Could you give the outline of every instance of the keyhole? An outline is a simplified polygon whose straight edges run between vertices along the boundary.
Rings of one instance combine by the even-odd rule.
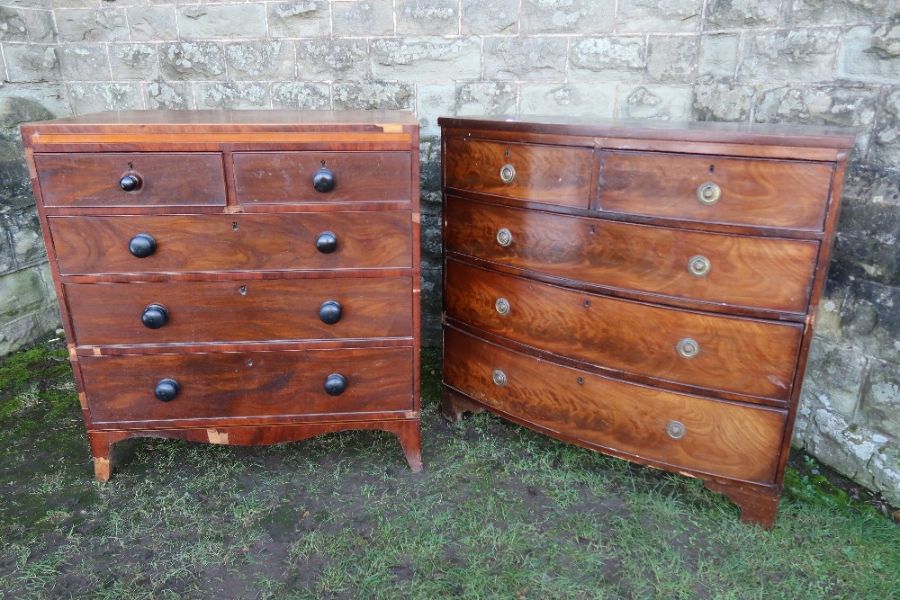
[[[711,164],[709,167],[709,171],[710,173],[714,173],[715,165]]]
[[[323,169],[326,165],[326,161],[325,160],[321,160],[320,163],[320,164]]]
[[[232,224],[232,229],[233,231],[237,231],[238,229],[238,223],[235,221],[233,221]]]
[[[244,296],[247,295],[247,287],[246,285],[242,285],[239,287],[239,291],[240,295]]]
[[[579,385],[584,385],[584,381],[585,381],[583,377],[579,376],[576,380]]]
[[[596,230],[595,231],[595,226],[591,226],[589,230],[590,235],[594,235]]]
[[[128,169],[129,171],[133,170],[133,163],[129,161],[127,164],[128,165]]]
[[[591,302],[589,299],[585,299],[583,303],[583,305],[585,308],[589,308],[591,306]]]
[[[247,367],[252,367],[253,365],[254,364],[252,359],[247,359],[246,362]]]
[[[507,158],[507,160],[510,156],[510,148],[507,146],[505,150],[505,158]]]

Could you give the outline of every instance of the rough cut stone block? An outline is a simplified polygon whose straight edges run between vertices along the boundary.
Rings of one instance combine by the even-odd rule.
[[[869,158],[872,164],[886,168],[897,169],[900,164],[900,89],[896,89],[885,96],[879,110]]]
[[[566,115],[605,118],[614,118],[616,91],[615,83],[592,83],[546,84],[521,84],[521,113],[526,114]]]
[[[618,11],[618,30],[633,32],[671,32],[696,31],[701,21],[701,17],[703,0],[620,0]]]
[[[695,72],[696,58],[698,54],[699,38],[695,36],[649,36],[647,59],[647,71],[650,77],[656,81],[684,83],[692,82],[696,79]]]
[[[487,2],[483,0],[462,0],[461,30],[463,34],[478,34],[511,33],[516,32],[519,13],[519,0],[499,0]]]
[[[200,82],[195,85],[197,107],[201,109],[251,109],[266,108],[269,104],[269,92],[267,84],[243,82],[230,82]]]
[[[273,106],[277,108],[287,108],[309,110],[327,110],[331,108],[330,88],[328,84],[320,83],[294,82],[283,82],[274,84],[272,92]]]
[[[147,83],[144,87],[144,94],[147,108],[152,109],[175,109],[184,110],[194,108],[195,106],[192,93],[191,84],[186,82],[175,82],[157,81]]]
[[[7,6],[0,6],[0,41],[36,42],[51,43],[56,41],[56,33],[54,29],[52,12],[45,10],[31,10]]]
[[[45,293],[45,286],[41,276],[41,268],[36,266],[9,273],[0,277],[0,322],[6,322],[42,308],[46,304]]]
[[[839,61],[839,74],[847,78],[863,80],[880,81],[887,83],[897,83],[900,79],[900,19],[876,27],[864,26],[855,27],[844,35]]]
[[[643,79],[646,63],[645,41],[643,37],[597,37],[573,41],[569,53],[569,72],[573,79],[590,79],[612,81]]]
[[[335,83],[333,87],[333,108],[337,110],[345,109],[368,110],[378,109],[397,110],[412,109],[415,95],[414,87],[408,83],[377,81],[368,81],[366,82],[351,82]]]
[[[131,34],[131,39],[135,41],[162,41],[176,39],[177,35],[175,12],[175,7],[171,5],[161,6],[135,6],[127,8],[127,17]]]
[[[372,36],[389,35],[394,32],[393,13],[393,5],[391,0],[335,0],[331,5],[334,35],[349,36]]]
[[[448,79],[469,79],[478,78],[481,73],[481,50],[477,40],[473,39],[416,38],[412,39],[384,39],[374,40],[371,45],[372,76],[381,79],[397,79],[417,81],[440,81]]]
[[[68,85],[69,97],[75,114],[82,114],[94,112],[136,109],[142,108],[142,97],[137,83],[76,83]]]
[[[885,499],[893,506],[900,506],[900,447],[889,442],[879,448],[873,455],[871,460],[866,466],[872,475],[874,489],[881,492]]]
[[[720,34],[718,35],[704,35],[700,41],[698,72],[699,76],[706,81],[713,80],[733,79],[736,71],[739,36],[735,34]]]
[[[4,355],[19,349],[39,339],[59,327],[60,321],[58,311],[55,304],[49,306],[45,306],[36,311],[9,322],[0,325],[0,355]],[[50,299],[55,303],[55,296]]]
[[[771,26],[777,23],[779,15],[779,8],[782,0],[709,0],[706,10],[706,23],[705,30],[713,30],[717,28],[744,28],[762,26]]]
[[[330,19],[329,4],[327,0],[301,0],[296,2],[272,3],[267,4],[269,33],[273,37],[312,37],[328,35],[330,31]]]
[[[57,83],[37,83],[0,86],[0,127],[15,128],[21,123],[40,120],[45,120],[68,115],[70,111],[64,85]],[[0,152],[0,161],[12,160],[25,166],[21,158],[22,151],[17,147],[13,154],[7,155],[6,151]],[[0,182],[0,198],[5,205],[11,197],[4,193],[11,182],[4,180]],[[11,140],[18,145],[20,141],[17,131],[10,131]],[[34,204],[32,196],[28,204]]]
[[[3,51],[5,55],[8,78],[10,82],[38,82],[57,81],[61,79],[59,59],[56,48],[52,46],[25,44],[3,44]]]
[[[526,33],[599,33],[612,31],[615,25],[615,0],[523,0],[521,10],[521,32]]]
[[[687,120],[690,115],[692,103],[692,91],[690,87],[658,85],[620,85],[619,90],[619,101],[618,106],[619,116],[627,118],[670,120],[676,121]]]
[[[226,61],[230,78],[236,80],[253,80],[292,79],[295,75],[295,57],[294,46],[290,41],[256,41],[232,43],[225,46]]]
[[[110,79],[110,65],[105,45],[87,45],[65,44],[58,49],[58,54],[60,61],[60,69],[62,78],[67,81],[94,81]]]
[[[331,39],[297,41],[296,58],[299,78],[303,80],[363,80],[368,78],[369,69],[367,44],[365,40],[351,39]]]
[[[154,45],[142,43],[132,43],[128,44],[110,44],[109,49],[109,57],[113,79],[120,80],[153,80],[158,78],[159,74],[157,49]]]
[[[773,80],[794,81],[819,81],[833,79],[832,73],[838,41],[838,33],[833,30],[793,30],[767,32],[748,35],[745,39],[743,59],[739,72],[740,79],[769,83]]]
[[[566,40],[558,37],[492,37],[484,39],[484,78],[491,79],[537,80],[561,81],[565,79],[566,71]]]
[[[227,38],[258,38],[266,36],[266,17],[264,4],[225,4],[221,5],[211,4],[179,7],[177,11],[177,21],[179,34],[184,39]]]
[[[854,348],[850,348],[844,345],[826,342],[817,336],[811,345],[806,377],[803,387],[803,396],[814,395],[819,405],[839,413],[848,419],[852,419],[858,407],[860,392],[866,370],[868,359]]]
[[[459,29],[458,0],[396,0],[396,25],[398,34],[429,35],[457,34]]]
[[[176,42],[161,44],[160,49],[160,64],[162,73],[165,78],[175,80],[199,80],[222,79],[225,75],[225,61],[222,46],[214,42]]]
[[[46,262],[46,251],[41,232],[38,217],[33,205],[29,204],[12,208],[7,210],[6,218],[3,223],[12,242],[11,250],[16,264],[20,266],[26,266]],[[24,162],[24,157],[20,158]]]
[[[436,135],[440,132],[437,123],[437,117],[455,115],[514,114],[516,109],[516,85],[508,82],[474,82],[470,83],[421,85],[417,89],[417,111],[422,135]]]
[[[787,0],[787,4],[792,5],[790,9],[790,18],[793,24],[801,25],[842,24],[864,22],[878,22],[888,18],[897,11],[896,0]]]
[[[699,84],[694,87],[693,118],[700,121],[721,121],[740,122],[745,121],[749,118],[756,89],[750,86],[727,84]]]
[[[114,41],[127,39],[129,34],[125,9],[107,6],[93,9],[56,10],[55,15],[59,36],[62,41],[86,42],[105,41]]]

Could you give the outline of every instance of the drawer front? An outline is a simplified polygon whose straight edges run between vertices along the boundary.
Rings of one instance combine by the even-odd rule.
[[[79,358],[93,424],[135,421],[163,421],[185,419],[204,419],[225,420],[229,417],[257,417],[354,414],[383,411],[408,411],[413,409],[412,390],[412,350],[408,348],[377,348],[278,352],[220,353],[173,355],[134,355]],[[162,401],[155,396],[156,385],[164,379],[172,379],[178,383],[178,393],[172,400]],[[325,392],[325,382],[332,373],[340,374],[345,380],[345,390],[337,396]]]
[[[182,271],[321,270],[411,267],[411,217],[408,211],[350,212],[208,215],[51,217],[49,222],[61,274],[164,272]],[[130,240],[142,232],[155,240],[155,251],[147,257],[137,258],[129,250]],[[332,232],[336,240],[335,250],[326,253],[317,249],[317,242],[325,232]]]
[[[557,432],[562,436],[679,468],[748,481],[767,483],[774,481],[786,418],[785,411],[717,401],[700,397],[675,393],[601,377],[498,347],[451,329],[445,329],[444,382],[491,407]]]
[[[624,152],[605,152],[600,155],[600,208],[605,211],[739,225],[766,226],[819,231],[823,229],[832,172],[832,164],[776,160],[728,158],[660,153]]]
[[[445,241],[447,250],[549,275],[610,287],[707,302],[719,309],[724,305],[759,308],[798,313],[806,311],[818,249],[818,242],[694,232],[670,228],[631,224],[488,205],[450,198],[445,209]],[[509,232],[508,240],[500,234],[502,228]]]
[[[217,153],[70,153],[66,154],[35,154],[34,158],[44,205],[51,207],[78,207],[224,205],[226,196],[222,156]],[[130,191],[124,190],[131,185],[135,187]]]
[[[446,267],[446,309],[449,316],[489,332],[550,352],[608,368],[711,389],[789,400],[802,331],[802,326],[722,316],[665,308],[575,291],[481,269],[448,259]]]
[[[451,136],[447,141],[443,160],[446,187],[536,202],[583,208],[588,208],[590,194],[592,150],[587,148],[549,146],[530,144],[491,142]]]
[[[242,204],[265,203],[290,203],[360,201],[409,201],[411,194],[411,159],[409,153],[401,152],[243,152],[234,154],[234,170],[237,200]]]
[[[357,278],[191,282],[64,284],[65,292],[72,317],[77,345],[92,345],[227,342],[283,340],[322,340],[412,336],[411,277],[388,277],[384,278]]]

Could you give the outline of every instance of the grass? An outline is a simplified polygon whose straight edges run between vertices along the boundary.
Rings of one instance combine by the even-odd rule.
[[[119,445],[119,469],[109,484],[94,483],[89,453],[65,353],[57,344],[44,344],[5,359],[0,368],[0,598],[88,597],[93,598],[600,598],[900,598],[900,526],[820,478],[815,464],[801,457],[799,470],[790,470],[776,528],[771,533],[739,523],[735,507],[694,480],[639,467],[552,440],[484,414],[448,426],[437,414],[438,382],[436,354],[425,355],[423,430],[425,474],[409,473],[395,438],[378,432],[345,432],[294,444],[257,448],[222,447],[165,440],[133,440]]]

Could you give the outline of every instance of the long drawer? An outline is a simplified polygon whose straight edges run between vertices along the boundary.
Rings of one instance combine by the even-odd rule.
[[[138,216],[104,216],[52,217],[48,219],[61,274],[134,273],[200,271],[290,270],[322,270],[411,267],[411,219],[408,211],[360,212]],[[139,234],[149,235],[155,241],[155,250],[146,257],[138,258],[129,249],[131,240]],[[333,234],[334,246],[324,245],[323,240],[329,243],[328,234]]]
[[[446,310],[448,316],[497,335],[567,357],[613,369],[716,390],[787,400],[790,396],[802,332],[802,325],[724,316],[667,308],[576,291],[471,266],[452,259],[446,262]]]
[[[191,282],[148,282],[64,284],[78,345],[98,345],[324,339],[351,339],[381,337],[409,337],[413,335],[410,315],[412,302],[410,276],[398,277]],[[147,327],[142,319],[145,314],[150,324],[159,328]]]
[[[631,384],[590,374],[493,345],[450,328],[444,328],[444,382],[492,408],[555,432],[562,437],[679,469],[767,484],[774,480],[786,419],[786,411],[719,401]]]
[[[81,357],[80,363],[93,424],[185,420],[225,421],[234,417],[243,417],[245,425],[254,417],[326,415],[366,417],[364,413],[412,410],[412,348],[376,348],[277,352],[221,353],[173,355],[140,355]],[[333,373],[343,378],[343,389],[337,396],[326,392],[326,382]],[[167,386],[162,392],[173,392],[172,384],[163,380],[175,381],[178,392],[165,402],[155,396],[160,383]],[[339,391],[341,386],[332,377],[331,392]]]
[[[804,314],[807,307],[819,244],[813,241],[716,234],[571,216],[477,203],[450,196],[445,209],[445,242],[447,250],[520,269],[607,287],[706,302],[715,311],[727,306],[751,307]]]

